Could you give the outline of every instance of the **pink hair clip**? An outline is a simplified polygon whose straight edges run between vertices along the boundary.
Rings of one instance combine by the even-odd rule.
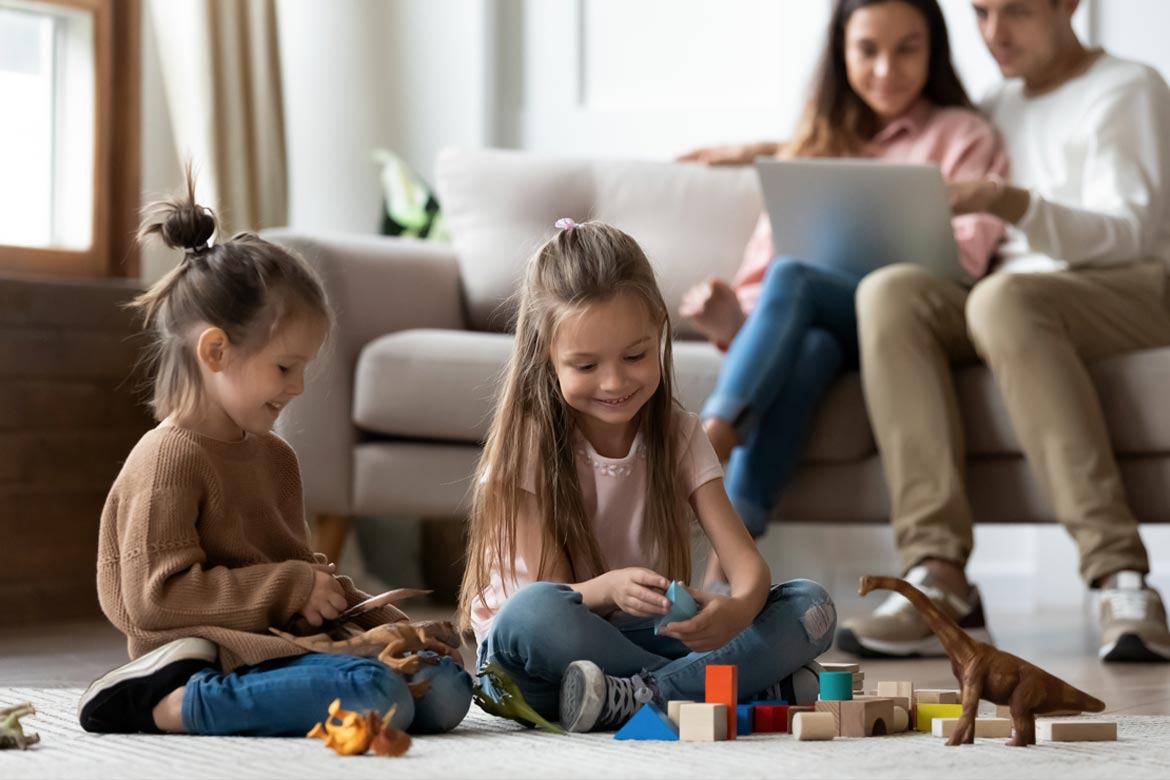
[[[578,225],[572,218],[564,217],[557,220],[554,226],[559,229],[570,231]]]

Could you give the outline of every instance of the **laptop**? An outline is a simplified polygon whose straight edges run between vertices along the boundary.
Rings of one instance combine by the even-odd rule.
[[[945,278],[961,279],[958,248],[955,241],[945,185],[939,168],[932,164],[909,164],[849,159],[781,161],[762,157],[755,162],[772,227],[776,257],[791,257],[861,275],[893,263],[915,263]]]

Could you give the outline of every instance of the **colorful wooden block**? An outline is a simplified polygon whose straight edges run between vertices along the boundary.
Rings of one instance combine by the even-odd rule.
[[[677,725],[679,722],[679,707],[683,704],[697,703],[689,700],[672,700],[668,702],[668,708],[667,713],[669,718]]]
[[[795,716],[803,712],[814,712],[817,710],[812,706],[790,706],[788,709],[786,719],[786,728],[788,733],[792,733],[793,723]]]
[[[894,704],[888,699],[874,699],[872,700],[839,702],[839,735],[845,737],[858,737],[881,736],[894,732]]]
[[[754,708],[753,730],[757,733],[786,733],[788,729],[788,712],[790,707],[786,705],[761,704],[757,703]]]
[[[679,730],[675,723],[660,708],[650,703],[645,705],[616,733],[614,738],[618,740],[659,741],[679,741]]]
[[[737,736],[747,736],[753,734],[753,726],[755,705],[751,704],[742,704],[736,706],[736,732]]]
[[[671,583],[666,592],[666,597],[671,603],[669,611],[658,620],[655,626],[655,634],[659,634],[659,629],[669,623],[686,621],[698,614],[698,607],[692,596],[687,592],[679,580]]]
[[[937,718],[959,718],[962,714],[962,706],[958,704],[919,703],[916,708],[916,731],[927,733],[932,733],[932,719]]]
[[[1117,741],[1117,723],[1113,721],[1093,720],[1036,720],[1036,735],[1038,740],[1062,742],[1095,741]]]
[[[680,706],[679,711],[680,720],[679,731],[681,741],[721,741],[730,738],[727,730],[728,720],[728,711],[726,705],[719,703],[688,703]]]
[[[725,705],[727,721],[726,728],[727,735],[726,739],[734,740],[737,728],[736,717],[738,702],[738,668],[733,665],[707,665],[706,669],[705,702],[710,703],[717,703]]]
[[[820,699],[827,701],[842,701],[851,700],[853,696],[852,675],[848,672],[822,672],[819,677],[820,685]]]
[[[792,733],[799,741],[832,740],[836,735],[836,729],[833,717],[830,713],[822,712],[811,713],[803,712],[796,715],[793,722]]]
[[[959,690],[951,689],[918,689],[914,695],[914,704],[961,704],[961,695]]]
[[[1012,734],[1012,725],[1010,719],[998,718],[977,718],[975,722],[975,738],[1010,738]],[[959,718],[945,717],[947,718],[935,718],[932,722],[932,734],[937,737],[950,738],[954,734]]]

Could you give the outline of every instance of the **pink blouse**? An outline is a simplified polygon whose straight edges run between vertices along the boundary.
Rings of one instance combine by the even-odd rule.
[[[939,108],[923,98],[908,113],[890,124],[873,138],[866,156],[896,162],[914,163],[931,162],[937,163],[946,179],[969,180],[994,174],[1007,178],[1008,163],[993,124],[974,111],[953,107]],[[961,267],[971,279],[978,279],[987,273],[991,259],[1004,235],[1004,223],[989,214],[972,214],[954,217],[952,223],[959,250]],[[733,283],[745,314],[750,312],[758,301],[765,272],[776,255],[768,214],[764,211],[746,247],[743,261]]]

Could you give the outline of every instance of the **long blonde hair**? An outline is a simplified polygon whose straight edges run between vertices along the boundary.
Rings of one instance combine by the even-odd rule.
[[[609,568],[586,517],[575,461],[573,413],[561,394],[550,351],[559,325],[580,308],[629,293],[645,306],[653,322],[661,327],[661,382],[638,414],[644,437],[648,477],[643,543],[668,578],[689,581],[691,567],[688,512],[675,487],[676,443],[671,422],[675,406],[669,314],[650,264],[640,246],[625,232],[599,222],[588,222],[561,230],[530,259],[520,294],[514,348],[476,476],[470,519],[467,565],[460,596],[460,621],[465,630],[475,601],[481,599],[496,571],[507,582],[515,581],[517,520],[522,498],[521,483],[527,469],[537,465],[535,484],[542,544],[539,565],[528,564],[537,581],[546,577],[555,555],[563,554],[574,580],[600,575]]]

